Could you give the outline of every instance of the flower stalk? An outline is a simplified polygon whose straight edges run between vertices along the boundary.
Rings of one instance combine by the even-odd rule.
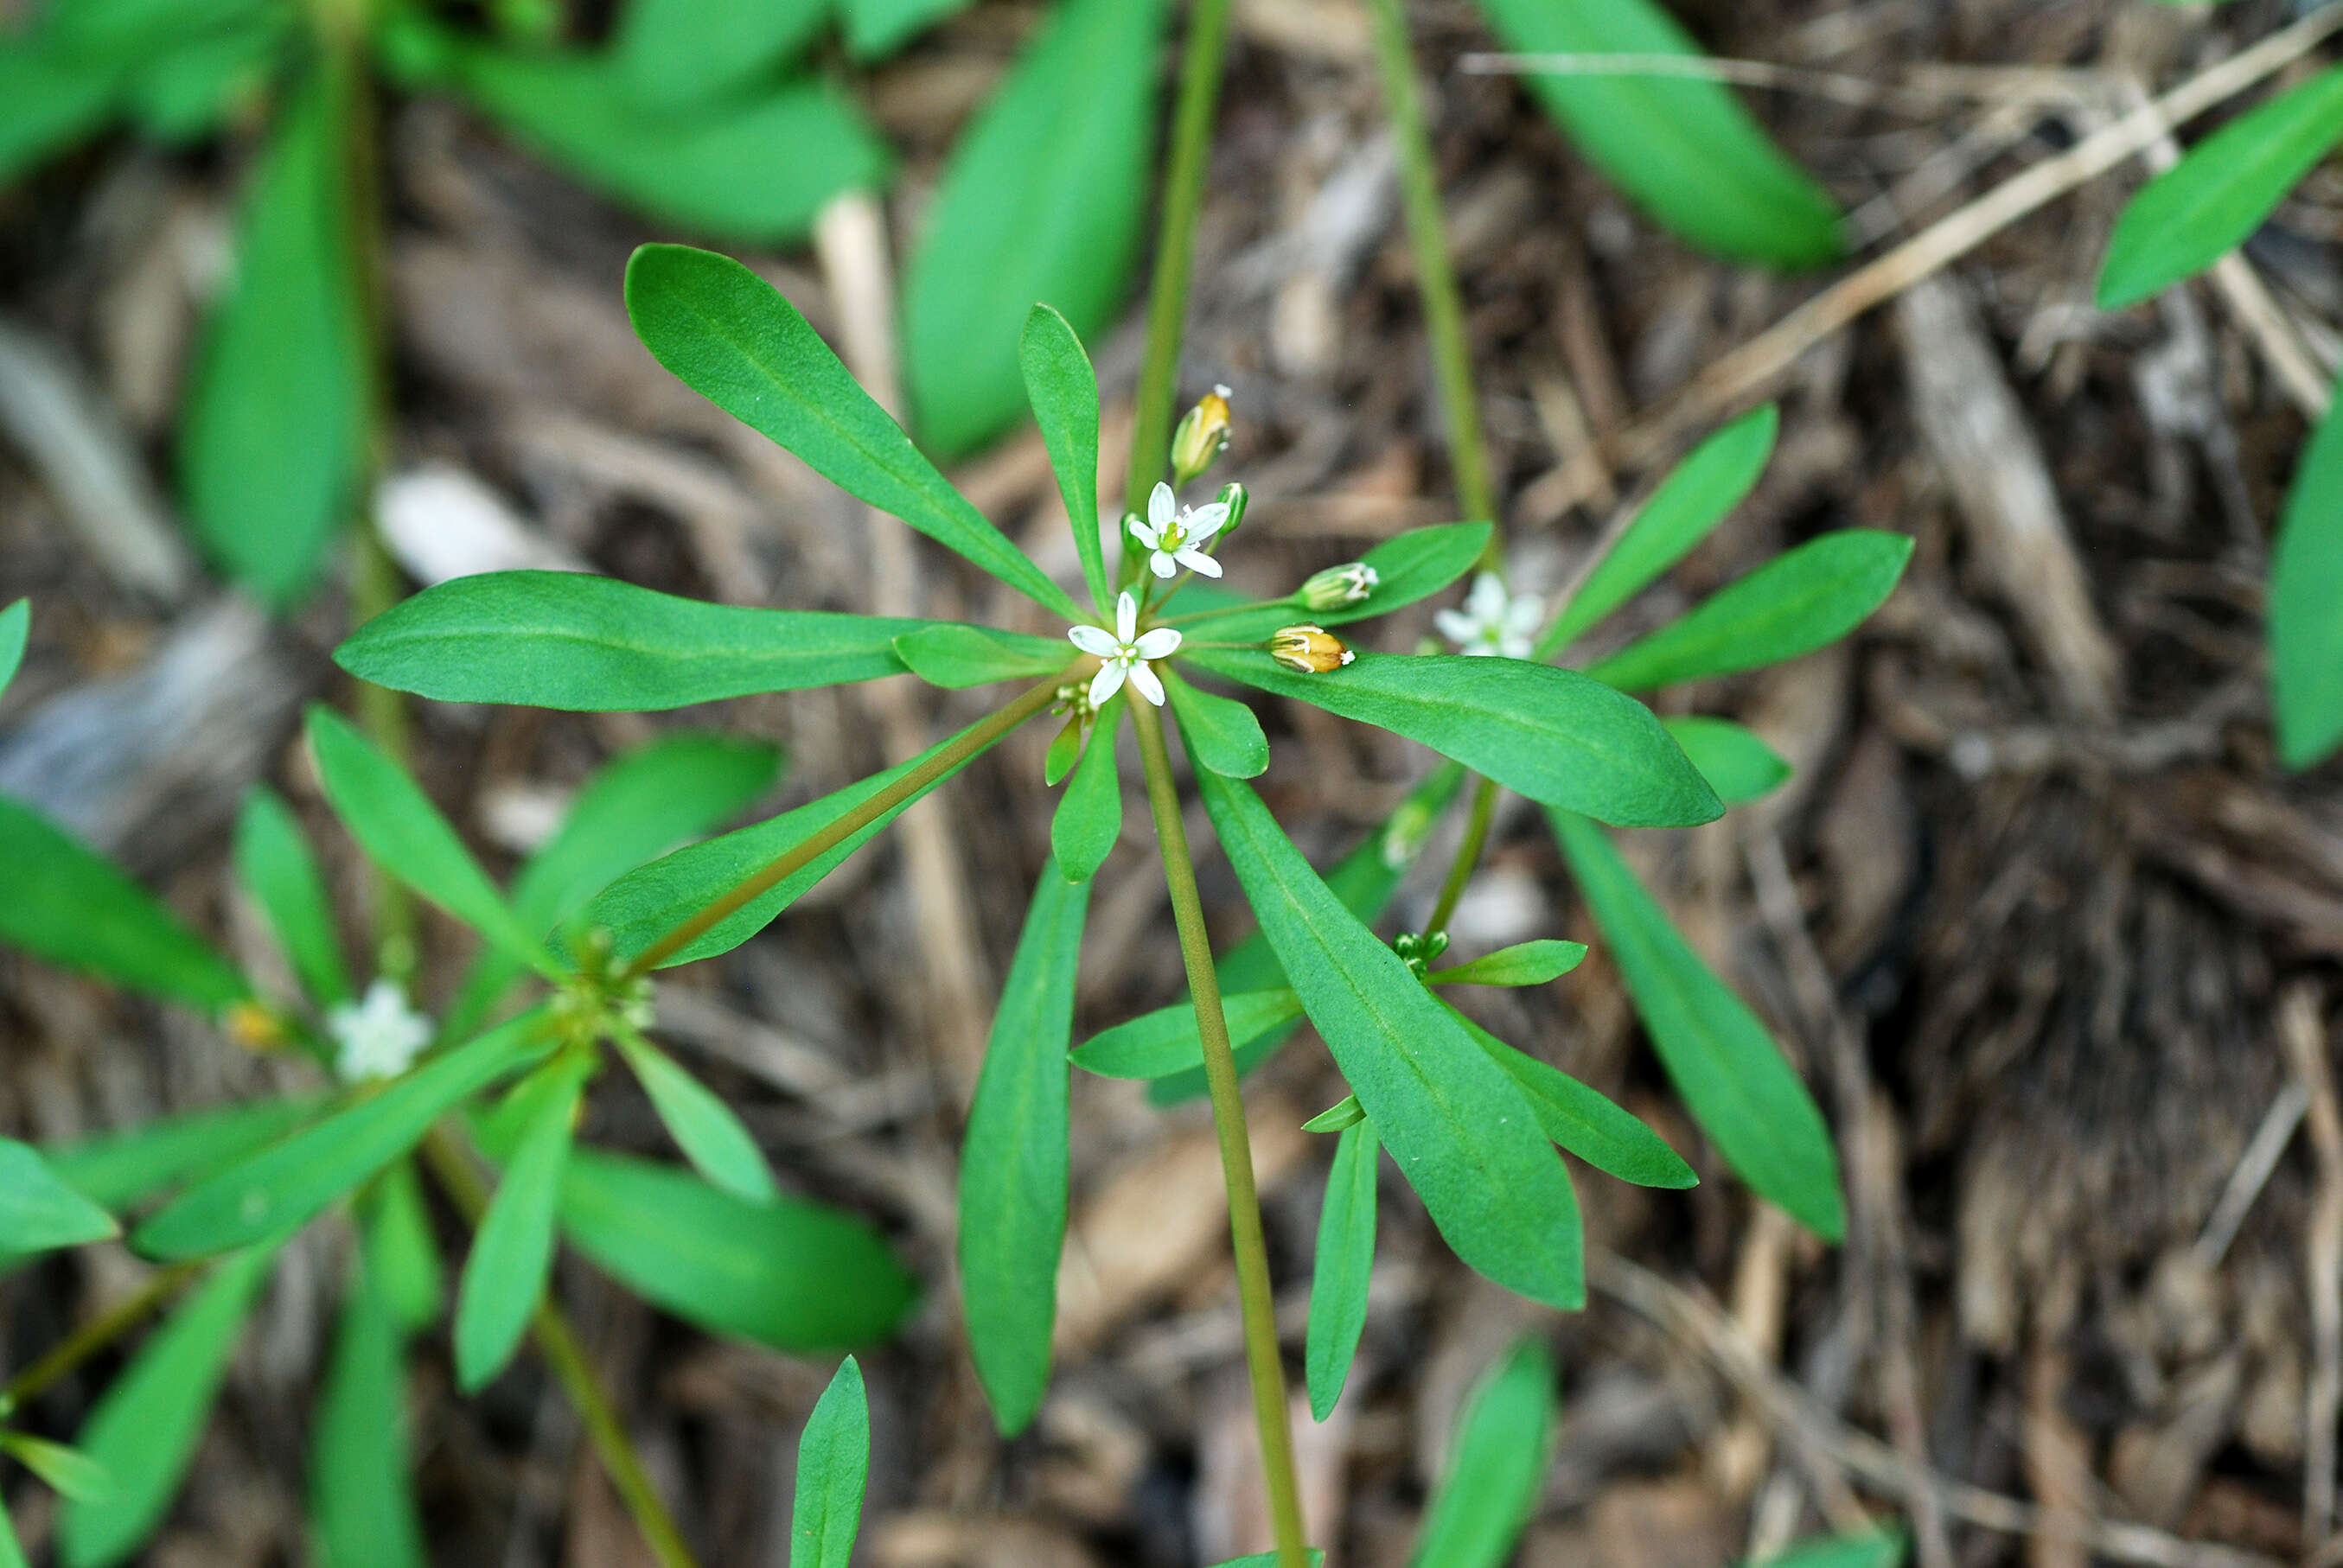
[[[0,1419],[5,1419],[147,1320],[208,1266],[206,1260],[189,1260],[163,1268],[151,1276],[136,1292],[98,1314],[0,1387]]]

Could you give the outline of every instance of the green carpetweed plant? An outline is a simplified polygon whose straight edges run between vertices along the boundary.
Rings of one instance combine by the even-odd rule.
[[[0,1420],[185,1292],[93,1405],[73,1451],[0,1430],[0,1446],[66,1493],[57,1540],[68,1568],[101,1568],[134,1555],[165,1517],[195,1453],[245,1321],[289,1238],[316,1222],[355,1231],[337,1328],[312,1424],[311,1527],[323,1560],[332,1563],[427,1562],[408,1473],[407,1365],[446,1325],[458,1387],[468,1393],[496,1378],[532,1331],[662,1563],[691,1559],[645,1481],[549,1292],[551,1258],[562,1241],[642,1299],[711,1332],[801,1353],[883,1339],[911,1305],[913,1282],[874,1231],[844,1214],[782,1194],[755,1142],[725,1101],[654,1043],[656,1000],[648,980],[615,961],[605,937],[578,916],[618,878],[729,819],[769,789],[780,759],[769,745],[681,731],[618,758],[584,784],[560,825],[499,892],[415,782],[351,725],[322,708],[309,714],[308,742],[329,805],[373,862],[480,935],[481,946],[436,1023],[414,1004],[411,949],[391,940],[373,974],[353,973],[317,857],[291,809],[264,787],[247,796],[235,835],[234,870],[276,946],[290,990],[272,995],[103,859],[28,809],[0,798],[0,848],[25,893],[0,912],[0,941],[211,1019],[236,1042],[303,1063],[305,1087],[43,1150],[0,1140],[0,1251],[14,1259],[128,1233],[131,1251],[164,1265],[127,1310],[111,1311],[0,1388]],[[613,1054],[635,1076],[685,1164],[580,1146],[574,1136],[589,1088]],[[476,1231],[450,1299],[425,1177]],[[0,617],[0,665],[13,665],[26,618],[21,602]]]

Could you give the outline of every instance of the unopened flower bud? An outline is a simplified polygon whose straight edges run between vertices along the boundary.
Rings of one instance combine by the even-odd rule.
[[[1364,600],[1380,583],[1378,571],[1363,562],[1354,561],[1322,570],[1307,578],[1297,595],[1304,608],[1321,612],[1354,605]]]
[[[1327,673],[1351,663],[1356,656],[1341,639],[1314,624],[1302,624],[1281,628],[1268,641],[1268,651],[1280,663],[1300,673]]]
[[[1218,386],[1182,417],[1172,437],[1172,457],[1175,487],[1200,477],[1212,467],[1228,444],[1231,427],[1230,392],[1225,386]]]
[[[1222,486],[1216,498],[1217,502],[1228,508],[1226,517],[1217,532],[1220,538],[1224,540],[1237,529],[1244,517],[1250,496],[1242,484],[1232,481]]]
[[[256,1000],[246,999],[231,1004],[221,1016],[221,1024],[229,1036],[241,1045],[253,1050],[269,1050],[282,1046],[287,1039],[284,1020],[271,1008]]]

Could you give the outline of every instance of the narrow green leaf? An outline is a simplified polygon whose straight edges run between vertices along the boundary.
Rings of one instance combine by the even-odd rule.
[[[271,7],[217,17],[217,23],[172,41],[137,62],[124,86],[124,111],[145,136],[173,146],[185,146],[215,134],[231,116],[254,110],[266,103],[266,88],[286,62],[294,35],[294,16],[282,8]]]
[[[316,1416],[309,1493],[317,1550],[323,1568],[422,1568],[427,1561],[408,1471],[408,1438],[400,1320],[377,1283],[363,1269],[352,1271]]]
[[[0,694],[4,694],[19,668],[28,638],[30,613],[29,599],[20,598],[4,609],[0,609]]]
[[[707,1330],[789,1352],[810,1352],[872,1342],[889,1335],[901,1321],[916,1295],[916,1282],[871,1229],[850,1215],[784,1195],[771,1203],[754,1204],[719,1191],[684,1170],[579,1148],[573,1151],[561,1190],[560,1218],[564,1233],[578,1251],[644,1299]]]
[[[903,295],[905,372],[917,427],[927,445],[949,457],[963,454],[1012,423],[1025,406],[1019,365],[1020,340],[1032,302],[1048,300],[1078,335],[1104,328],[1121,305],[1137,253],[1150,180],[1155,89],[1166,10],[1164,0],[1064,0],[954,146],[905,271]]]
[[[1096,1034],[1072,1052],[1073,1063],[1100,1077],[1151,1081],[1186,1070],[1201,1070],[1202,1050],[1192,1002],[1185,1000],[1139,1017]],[[1291,989],[1277,989],[1224,996],[1223,1010],[1232,1049],[1240,1049],[1303,1016],[1302,998]]]
[[[732,95],[689,113],[648,112],[630,96],[624,64],[604,56],[515,51],[473,45],[445,33],[437,48],[450,82],[521,141],[597,190],[652,217],[716,238],[766,245],[802,238],[823,204],[842,191],[883,186],[890,160],[888,149],[848,95],[816,75]]]
[[[1078,656],[1067,641],[954,623],[939,623],[897,636],[891,646],[902,666],[931,685],[956,689],[1011,679],[1031,680],[1061,670]]]
[[[1054,866],[1065,877],[1086,884],[1119,841],[1122,819],[1122,799],[1115,750],[1126,699],[1120,691],[1098,712],[1088,744],[1061,796],[1052,819],[1051,837]]]
[[[287,1096],[156,1119],[124,1131],[105,1134],[45,1151],[52,1170],[83,1196],[108,1210],[124,1211],[181,1181],[207,1175],[273,1141],[317,1113],[318,1103],[315,1099]]]
[[[659,593],[611,578],[553,571],[508,571],[459,578],[427,589],[368,621],[336,650],[337,662],[361,679],[441,700],[508,703],[582,711],[655,711],[755,693],[797,690],[901,674],[893,639],[934,623],[819,611],[778,610],[719,605]]]
[[[58,1177],[34,1148],[12,1139],[0,1138],[0,1251],[16,1256],[107,1239],[120,1233],[113,1217]]]
[[[108,1568],[131,1557],[165,1517],[195,1452],[248,1308],[267,1274],[277,1249],[272,1245],[252,1248],[225,1261],[141,1349],[102,1396],[79,1432],[77,1446],[107,1472],[114,1484],[101,1501],[66,1503],[58,1523],[59,1559],[65,1568]]]
[[[1348,667],[1322,675],[1290,671],[1261,651],[1198,648],[1188,658],[1202,668],[1416,740],[1534,799],[1567,807],[1623,826],[1680,826],[1712,820],[1723,812],[1721,803],[1647,709],[1586,676],[1523,660],[1453,655],[1396,656],[1361,653]]]
[[[1094,372],[1079,336],[1062,316],[1045,304],[1036,303],[1028,314],[1019,347],[1025,388],[1060,486],[1087,586],[1101,616],[1112,608],[1114,598],[1107,574],[1100,536],[1098,490],[1100,398]]]
[[[618,1047],[644,1089],[662,1123],[692,1165],[715,1186],[751,1202],[769,1202],[778,1193],[769,1168],[752,1134],[719,1096],[650,1042],[630,1030],[621,1030],[615,1037]]]
[[[40,28],[16,30],[0,39],[0,101],[11,106],[8,114],[0,116],[0,186],[96,130],[112,110],[125,69],[118,59],[95,58],[55,42]]]
[[[1331,627],[1383,615],[1440,592],[1471,570],[1485,546],[1493,527],[1486,522],[1458,522],[1417,528],[1388,539],[1368,552],[1361,562],[1376,571],[1378,585],[1359,603],[1317,611],[1303,610],[1292,596],[1262,604],[1234,605],[1182,626],[1191,639],[1243,641],[1264,639],[1280,628],[1301,620]],[[1172,608],[1185,614],[1202,588],[1214,586],[1192,579],[1180,590]]]
[[[1083,619],[1074,601],[948,483],[853,378],[796,308],[749,268],[728,257],[676,245],[650,245],[635,252],[626,275],[626,303],[637,334],[662,365],[694,390],[789,450],[832,483],[914,528],[1069,621]]]
[[[1528,941],[1500,949],[1461,965],[1433,972],[1426,978],[1432,984],[1471,984],[1515,987],[1544,984],[1575,969],[1586,954],[1585,944],[1551,939]]]
[[[1046,787],[1054,789],[1072,771],[1083,752],[1083,719],[1078,715],[1069,715],[1052,739],[1045,755],[1044,778]]]
[[[1523,82],[1582,153],[1648,212],[1685,239],[1725,256],[1784,267],[1805,267],[1830,262],[1842,253],[1837,208],[1826,192],[1780,151],[1731,91],[1719,83],[1674,75],[1532,74]],[[1697,45],[1654,0],[1480,0],[1505,49],[1524,54],[1696,55]]]
[[[1703,1129],[1749,1186],[1829,1241],[1841,1239],[1845,1226],[1836,1152],[1818,1108],[1755,1015],[1704,963],[1636,879],[1603,831],[1582,818],[1550,811],[1549,821],[1669,1077]]]
[[[1760,1563],[1745,1563],[1740,1568],[1899,1568],[1908,1549],[1908,1539],[1901,1528],[1893,1528],[1827,1537],[1817,1537],[1796,1543]]]
[[[872,60],[890,55],[919,30],[967,6],[970,0],[840,0],[849,49],[858,60]]]
[[[1792,772],[1791,766],[1754,732],[1732,720],[1701,716],[1670,716],[1661,721],[1727,807],[1759,799],[1786,780]]]
[[[1325,1422],[1343,1391],[1365,1322],[1375,1238],[1377,1168],[1381,1146],[1373,1122],[1363,1118],[1342,1131],[1327,1183],[1316,1241],[1306,1340],[1306,1378],[1314,1420]]]
[[[1168,667],[1163,673],[1167,695],[1192,764],[1231,778],[1250,779],[1266,772],[1270,759],[1269,744],[1256,717],[1246,704],[1195,689]]]
[[[1410,1559],[1411,1568],[1501,1568],[1509,1561],[1534,1507],[1551,1452],[1555,1412],[1555,1370],[1545,1348],[1534,1341],[1523,1340],[1484,1375],[1465,1405],[1443,1469],[1428,1504],[1423,1532]]]
[[[1011,1436],[1023,1430],[1038,1412],[1049,1382],[1057,1277],[1068,1210],[1070,1092],[1067,1056],[1089,883],[1068,880],[1053,865],[1041,871],[996,1013],[967,1126],[960,1163],[958,1251],[971,1353],[1001,1432]]]
[[[0,1449],[25,1466],[62,1497],[73,1502],[94,1503],[102,1501],[112,1489],[111,1477],[101,1464],[75,1448],[20,1432],[0,1432]]]
[[[466,1393],[475,1392],[496,1376],[514,1354],[546,1288],[552,1261],[556,1208],[563,1171],[570,1153],[585,1082],[595,1062],[591,1054],[571,1050],[544,1064],[512,1091],[508,1109],[521,1130],[513,1153],[484,1215],[459,1280],[453,1336],[458,1385]]]
[[[1673,623],[1639,639],[1585,671],[1589,677],[1624,690],[1642,690],[1703,678],[1757,668],[1803,655],[1847,635],[1885,600],[1900,578],[1914,546],[1910,537],[1872,529],[1850,528],[1827,533],[1768,562],[1720,590]]]
[[[468,925],[513,957],[557,981],[565,973],[534,934],[524,929],[448,823],[412,779],[354,727],[327,707],[314,704],[307,712],[307,733],[326,794],[337,815],[378,868]]]
[[[350,512],[359,475],[367,369],[343,157],[354,84],[341,68],[317,68],[287,103],[238,218],[234,283],[209,319],[192,370],[179,436],[180,477],[192,530],[236,582],[274,604],[289,605],[315,580],[328,544]]]
[[[583,914],[587,924],[609,930],[618,957],[636,955],[789,849],[835,822],[960,738],[957,735],[908,761],[766,821],[674,852],[622,878],[593,900]],[[856,832],[665,961],[666,968],[728,951],[763,929],[772,919],[895,819],[902,810],[956,772],[958,768]]]
[[[1345,1078],[1441,1231],[1463,1260],[1496,1282],[1566,1311],[1584,1302],[1582,1240],[1577,1209],[1564,1168],[1542,1137],[1520,1092],[1389,948],[1375,939],[1321,880],[1248,787],[1205,773],[1197,781],[1216,831],[1262,929]]]
[[[0,796],[0,865],[8,868],[10,894],[0,901],[0,940],[49,961],[102,977],[137,991],[215,1011],[250,994],[246,980],[219,954],[111,863],[28,808]]]
[[[621,14],[612,47],[618,73],[635,104],[661,115],[673,115],[718,101],[753,84],[810,43],[830,12],[830,0],[628,0]]]
[[[1516,1082],[1549,1140],[1604,1172],[1636,1185],[1685,1190],[1698,1184],[1696,1174],[1654,1131],[1596,1091],[1502,1040],[1461,1013],[1457,1015],[1466,1030]]]
[[[1652,583],[1710,535],[1753,488],[1774,451],[1779,427],[1778,407],[1768,403],[1717,430],[1687,456],[1658,487],[1536,644],[1534,658],[1547,660]]]
[[[2097,282],[2097,303],[2104,311],[2127,307],[2208,266],[2248,238],[2285,197],[2343,137],[2343,67],[2316,75],[2226,125],[2131,198],[2117,221]]]
[[[349,1000],[352,993],[325,883],[304,832],[289,807],[266,785],[256,785],[246,793],[237,824],[234,855],[238,879],[259,906],[308,998],[322,1008]]]
[[[1365,1120],[1365,1114],[1355,1095],[1348,1095],[1342,1101],[1302,1123],[1302,1131],[1312,1132],[1339,1132]]]
[[[2307,769],[2343,743],[2343,419],[2330,416],[2320,422],[2309,441],[2287,498],[2273,551],[2268,594],[2272,702],[2281,759],[2288,769]]]
[[[792,1508],[789,1568],[848,1568],[858,1533],[866,1482],[870,1443],[867,1397],[860,1365],[851,1355],[846,1357],[811,1413],[800,1438]]]
[[[381,1090],[195,1184],[137,1229],[133,1246],[152,1258],[173,1259],[224,1251],[299,1225],[413,1146],[438,1116],[466,1098],[550,1051],[541,1010],[523,1015],[464,1045],[440,1054]]]
[[[402,1333],[418,1333],[435,1324],[446,1297],[445,1269],[413,1160],[402,1158],[384,1169],[362,1192],[358,1211],[363,1267],[370,1285]]]

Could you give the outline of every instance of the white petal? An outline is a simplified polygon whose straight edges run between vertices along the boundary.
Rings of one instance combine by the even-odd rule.
[[[1148,505],[1148,517],[1151,523],[1160,530],[1169,526],[1173,520],[1176,511],[1174,494],[1168,483],[1158,481],[1151,493]]]
[[[1177,569],[1172,554],[1159,549],[1151,558],[1151,569],[1158,578],[1168,580],[1175,575]]]
[[[1212,537],[1226,524],[1229,509],[1226,504],[1215,502],[1192,510],[1185,520],[1186,536],[1190,542],[1200,544]]]
[[[1178,561],[1205,577],[1217,578],[1222,575],[1223,568],[1212,557],[1195,548],[1183,548],[1176,554]]]
[[[1460,648],[1459,652],[1467,657],[1495,656],[1499,650],[1488,641],[1474,641]]]
[[[1111,658],[1119,650],[1119,645],[1111,634],[1101,628],[1090,625],[1080,625],[1069,628],[1069,639],[1081,651],[1102,658]]]
[[[1131,591],[1127,589],[1119,594],[1117,604],[1116,642],[1126,647],[1134,637],[1137,628],[1138,600]]]
[[[1543,608],[1540,600],[1536,596],[1525,594],[1515,598],[1508,607],[1505,616],[1505,624],[1508,629],[1516,633],[1526,634],[1535,631],[1543,617]]]
[[[1435,614],[1434,624],[1441,634],[1455,643],[1463,644],[1472,641],[1480,632],[1480,623],[1473,617],[1456,609],[1442,609]]]
[[[1484,621],[1493,621],[1501,618],[1506,610],[1508,600],[1502,580],[1493,572],[1483,571],[1477,576],[1468,596],[1465,608],[1475,618]]]
[[[1129,667],[1120,659],[1113,659],[1103,664],[1091,681],[1087,695],[1093,709],[1103,706],[1123,685]]]
[[[1151,660],[1168,657],[1180,647],[1183,639],[1182,633],[1175,628],[1159,627],[1151,629],[1140,637],[1132,646],[1133,651],[1140,659]]]
[[[1516,659],[1527,659],[1533,652],[1533,642],[1528,637],[1510,632],[1500,638],[1497,651],[1506,658]]]
[[[1161,536],[1155,528],[1146,523],[1134,519],[1128,525],[1130,532],[1143,547],[1151,549],[1160,546]]]
[[[1145,663],[1137,663],[1131,668],[1130,681],[1133,689],[1153,705],[1160,707],[1163,704],[1165,695],[1161,683],[1151,666]]]

